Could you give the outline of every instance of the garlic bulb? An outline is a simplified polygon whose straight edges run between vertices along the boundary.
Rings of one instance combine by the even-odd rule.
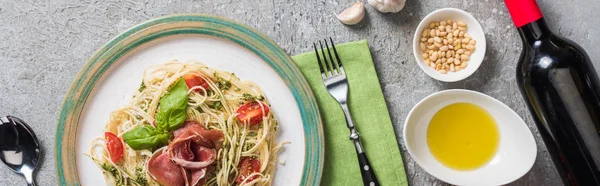
[[[381,12],[388,13],[386,12],[391,12],[393,13],[398,12],[403,9],[406,0],[368,0],[368,2],[371,6],[375,8]]]
[[[350,7],[346,9],[336,16],[341,22],[347,25],[353,25],[359,23],[364,17],[365,13],[365,9],[363,4],[359,1],[358,1]]]

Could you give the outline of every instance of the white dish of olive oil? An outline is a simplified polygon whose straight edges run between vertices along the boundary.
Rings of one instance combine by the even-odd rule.
[[[503,185],[514,181],[526,174],[532,167],[536,159],[537,147],[532,134],[526,124],[516,113],[503,103],[491,97],[481,93],[469,90],[455,89],[435,93],[421,100],[410,112],[404,124],[404,142],[410,155],[415,162],[427,172],[433,176],[445,182],[456,185]]]

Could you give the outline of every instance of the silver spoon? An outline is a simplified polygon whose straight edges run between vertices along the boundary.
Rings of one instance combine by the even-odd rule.
[[[24,176],[27,182],[28,186],[35,186],[34,175],[35,170],[37,167],[38,161],[40,157],[40,149],[37,137],[36,136],[33,131],[25,122],[18,118],[13,116],[7,116],[5,117],[0,117],[0,159],[10,168],[15,172]]]

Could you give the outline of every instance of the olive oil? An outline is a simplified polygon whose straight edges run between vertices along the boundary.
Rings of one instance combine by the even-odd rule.
[[[440,162],[447,167],[458,170],[474,170],[488,163],[494,156],[499,145],[499,133],[494,118],[484,109],[476,105],[469,103],[454,103],[443,108],[435,114],[429,124],[427,131],[427,142],[432,155]]]

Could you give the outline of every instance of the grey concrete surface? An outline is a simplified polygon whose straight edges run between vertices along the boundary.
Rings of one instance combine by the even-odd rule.
[[[38,185],[56,185],[57,181],[53,155],[56,121],[66,90],[80,68],[94,51],[121,32],[134,25],[154,17],[177,13],[204,13],[220,15],[242,22],[266,34],[291,55],[311,50],[309,44],[314,41],[329,36],[340,42],[368,39],[400,146],[410,185],[447,185],[426,173],[411,160],[402,141],[402,125],[410,109],[421,99],[430,94],[444,89],[457,88],[476,90],[495,97],[517,112],[524,119],[535,136],[538,146],[538,155],[534,166],[529,173],[510,185],[562,185],[551,160],[518,90],[515,79],[515,65],[522,46],[502,0],[408,0],[406,7],[401,12],[393,14],[382,14],[367,5],[367,17],[357,26],[344,26],[333,17],[332,12],[338,12],[351,5],[355,0],[268,0],[246,1],[217,0],[213,1],[187,0],[147,0],[143,1],[125,0],[83,0],[79,1],[57,0],[46,1],[36,0],[24,0],[20,1],[0,0],[0,115],[8,114],[20,117],[31,124],[41,140],[44,157],[37,175]],[[487,43],[486,58],[479,70],[468,79],[454,83],[443,83],[427,77],[415,64],[410,44],[416,27],[422,17],[433,11],[445,7],[453,7],[463,9],[473,14],[480,22],[486,33]],[[538,0],[553,31],[577,42],[587,50],[596,67],[600,67],[598,47],[600,23],[600,2],[596,0],[563,1],[559,0]],[[0,185],[24,185],[26,181],[0,164]]]

